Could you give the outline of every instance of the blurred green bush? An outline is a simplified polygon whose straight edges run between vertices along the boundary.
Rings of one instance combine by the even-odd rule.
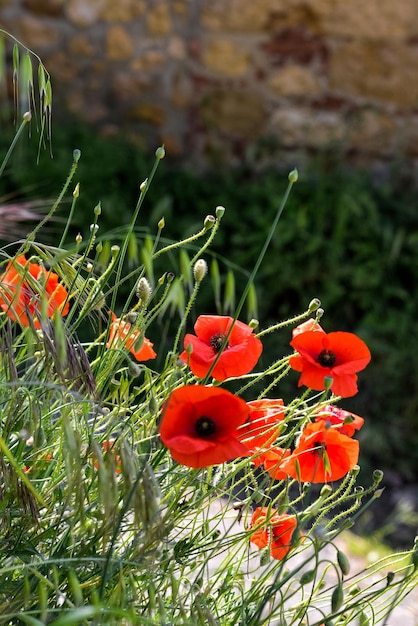
[[[406,482],[414,481],[418,471],[418,335],[415,325],[418,314],[418,214],[416,210],[416,191],[412,181],[395,172],[377,184],[367,172],[346,172],[342,163],[325,158],[313,162],[295,186],[257,280],[258,312],[262,327],[303,310],[314,296],[320,298],[325,311],[323,322],[324,329],[357,332],[369,345],[374,359],[368,369],[360,374],[359,395],[344,402],[344,407],[366,417],[368,426],[361,433],[364,470],[376,467],[393,471]],[[213,252],[227,268],[232,264],[244,269],[235,276],[238,293],[255,261],[287,183],[287,172],[267,171],[260,173],[253,167],[202,174],[186,170],[171,162],[169,154],[158,170],[140,221],[152,234],[160,217],[164,215],[166,226],[162,236],[176,239],[200,228],[205,217],[221,204],[227,208]],[[73,148],[81,148],[82,155],[75,180],[80,183],[80,196],[77,207],[76,228],[85,233],[92,220],[94,206],[100,201],[102,208],[100,232],[118,228],[127,223],[136,201],[140,184],[149,173],[152,159],[123,138],[104,139],[76,122],[64,128],[53,127],[52,160],[47,149],[41,152],[38,166],[36,138],[21,141],[4,178],[0,180],[0,196],[17,199],[56,198],[71,166]],[[264,352],[263,359],[267,362],[289,350],[290,332],[282,331],[269,340],[269,353]],[[291,398],[298,377],[294,372],[278,390],[276,395]],[[203,289],[199,312],[214,312],[213,294]],[[1,155],[7,150],[11,137],[1,133]],[[65,204],[59,215],[65,219]]]

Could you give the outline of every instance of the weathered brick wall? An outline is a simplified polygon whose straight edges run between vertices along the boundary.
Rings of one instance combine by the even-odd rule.
[[[55,106],[60,111],[67,110],[110,133],[122,130],[140,144],[154,146],[164,141],[169,154],[201,159],[239,160],[252,149],[264,147],[264,154],[276,159],[305,155],[329,146],[343,147],[348,158],[361,164],[401,157],[418,159],[418,0],[0,0],[0,24],[40,55],[53,77]]]

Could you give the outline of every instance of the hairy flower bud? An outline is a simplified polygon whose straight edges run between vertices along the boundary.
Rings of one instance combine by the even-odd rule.
[[[152,289],[149,282],[145,277],[141,277],[138,281],[136,287],[135,292],[138,299],[143,305],[147,304],[150,298],[152,293]]]
[[[206,275],[208,271],[208,267],[206,261],[203,259],[198,259],[194,265],[193,269],[193,273],[195,280],[195,281],[200,283],[204,278]]]

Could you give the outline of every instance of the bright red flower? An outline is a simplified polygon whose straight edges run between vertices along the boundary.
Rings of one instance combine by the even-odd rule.
[[[184,339],[184,352],[180,355],[180,359],[187,363],[193,373],[200,378],[204,378],[215,360],[221,348],[223,342],[233,322],[233,318],[228,316],[204,315],[198,317],[194,327],[196,335],[187,334]],[[234,325],[226,346],[210,375],[215,379],[221,382],[230,377],[238,377],[251,371],[255,366],[262,352],[262,343],[253,333],[253,328],[237,320]],[[186,349],[190,344],[192,348],[190,355]]]
[[[363,341],[354,334],[345,332],[336,332],[326,333],[314,331],[306,331],[294,337],[289,344],[299,353],[290,357],[289,363],[292,368],[301,373],[298,386],[304,385],[315,390],[325,390],[324,378],[329,376],[333,379],[331,390],[337,395],[348,397],[357,393],[357,377],[356,372],[363,370],[369,362],[371,357],[369,349]]]
[[[109,337],[106,346],[108,348],[124,347],[131,352],[138,361],[144,361],[156,358],[157,355],[153,349],[153,343],[144,336],[142,345],[137,350],[136,348],[141,342],[141,332],[136,329],[132,329],[130,323],[119,318],[112,312],[112,323],[109,332]]]
[[[0,308],[14,321],[18,322],[25,327],[29,326],[28,315],[36,328],[40,328],[39,318],[42,308],[42,298],[46,299],[46,314],[51,318],[57,309],[63,317],[69,312],[68,293],[64,287],[60,284],[58,275],[45,269],[43,266],[27,261],[24,255],[20,255],[8,263],[5,271],[0,278]]]
[[[273,479],[278,480],[283,480],[288,477],[288,473],[282,469],[282,465],[285,460],[290,457],[291,453],[289,449],[278,448],[274,448],[261,455],[262,463],[263,461],[264,468],[270,475]]]
[[[318,410],[314,420],[317,422],[323,420],[328,424],[338,428],[339,432],[350,437],[354,435],[355,431],[359,430],[364,425],[364,418],[333,405],[328,405]]]
[[[322,483],[337,480],[343,477],[357,464],[359,453],[359,442],[343,434],[337,429],[328,426],[322,421],[308,424],[303,431],[296,447],[290,456],[281,463],[281,469],[294,479],[299,479],[303,482]]]
[[[284,418],[284,404],[282,399],[263,399],[247,402],[250,413],[247,422],[239,429],[240,439],[248,448],[251,452],[255,452],[256,450],[273,444],[279,435],[281,430],[280,423]]]
[[[297,518],[293,515],[285,514],[281,515],[277,514],[275,510],[267,507],[258,507],[254,511],[250,525],[250,529],[253,531],[250,537],[250,541],[260,548],[264,548],[269,546],[272,557],[278,560],[283,559],[288,553],[292,547],[292,537],[294,532],[297,527]]]
[[[208,387],[200,385],[187,385],[174,390],[164,405],[162,419],[160,427],[160,435],[162,442],[169,450],[174,460],[184,465],[195,468],[200,468],[218,464],[243,456],[248,456],[248,449],[238,440],[237,429],[248,417],[248,408],[244,400],[219,387]]]

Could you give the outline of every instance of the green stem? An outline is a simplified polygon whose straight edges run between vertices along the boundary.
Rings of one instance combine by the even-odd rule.
[[[22,133],[24,128],[29,121],[29,118],[25,120],[25,115],[21,124],[17,131],[13,140],[0,167],[0,176],[2,175],[6,166],[15,147],[19,138]]]
[[[297,179],[297,172],[294,171],[289,174],[289,182],[287,188],[279,206],[276,214],[257,260],[249,277],[239,302],[236,308],[235,314],[233,318],[233,322],[230,327],[228,332],[225,337],[223,343],[206,376],[202,382],[202,384],[207,384],[211,373],[216,365],[223,351],[227,345],[235,323],[239,316],[246,300],[250,288],[253,283],[262,262],[275,232],[278,223],[280,219],[294,183]]]

